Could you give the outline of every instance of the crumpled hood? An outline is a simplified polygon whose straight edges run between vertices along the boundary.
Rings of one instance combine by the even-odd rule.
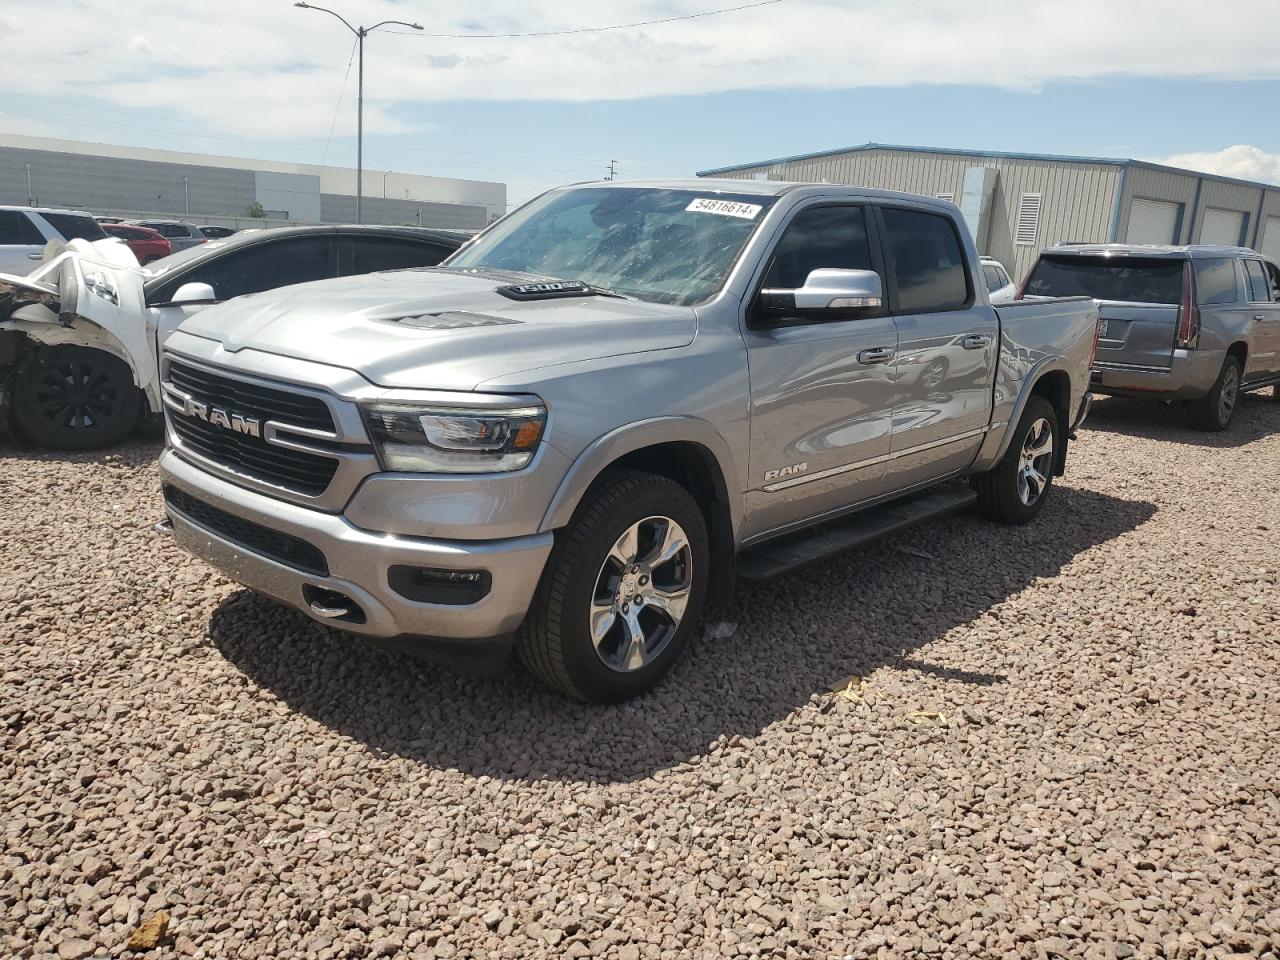
[[[496,292],[502,286],[530,281],[524,275],[476,274],[424,268],[312,282],[239,298],[203,311],[184,321],[180,331],[219,342],[229,352],[248,349],[347,368],[384,387],[471,390],[486,381],[548,366],[682,346],[691,342],[697,326],[693,309],[599,296],[517,301]]]

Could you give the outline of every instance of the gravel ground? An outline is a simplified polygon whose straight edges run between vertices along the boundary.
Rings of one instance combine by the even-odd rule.
[[[1280,957],[1280,595],[1280,404],[1249,398],[1228,434],[1194,434],[1158,407],[1101,401],[1050,507],[1034,526],[1008,530],[962,515],[735,598],[733,634],[703,639],[657,692],[617,708],[580,707],[549,693],[516,670],[494,681],[463,678],[374,650],[240,590],[150,530],[159,513],[153,442],[102,455],[55,456],[0,449],[0,953],[19,957],[125,955],[136,927],[165,910],[171,920],[152,956],[247,957],[1073,957]]]

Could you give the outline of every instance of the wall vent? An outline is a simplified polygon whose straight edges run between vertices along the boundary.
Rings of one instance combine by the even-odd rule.
[[[1042,193],[1025,193],[1020,196],[1018,205],[1015,238],[1015,244],[1023,246],[1033,246],[1037,242],[1039,222],[1042,203]]]

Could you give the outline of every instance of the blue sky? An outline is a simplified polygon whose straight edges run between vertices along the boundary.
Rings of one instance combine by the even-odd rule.
[[[1073,0],[1069,19],[1058,2],[987,0],[980,15],[950,0],[783,0],[764,8],[656,27],[545,39],[483,41],[375,34],[369,39],[366,84],[366,190],[378,194],[382,170],[504,181],[516,203],[555,183],[599,177],[614,158],[623,177],[682,176],[703,169],[868,142],[1157,159],[1242,177],[1280,181],[1280,131],[1268,116],[1280,90],[1280,46],[1266,30],[1240,32],[1240,23],[1274,21],[1274,0],[1218,0],[1212,16],[1195,0]],[[262,0],[230,0],[179,9],[161,0],[132,0],[129,17],[86,20],[80,0],[47,0],[39,6],[0,9],[0,128],[11,132],[297,162],[355,165],[354,69],[347,75],[352,39],[329,17]],[[708,0],[622,0],[606,10],[581,0],[489,0],[483,18],[427,0],[333,0],[358,23],[390,17],[422,19],[432,32],[560,28],[706,11]],[[1142,44],[1134,41],[1133,24],[1144,23]]]

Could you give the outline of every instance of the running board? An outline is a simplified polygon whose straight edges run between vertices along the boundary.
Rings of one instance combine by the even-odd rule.
[[[817,528],[770,541],[743,553],[737,560],[737,575],[745,581],[759,583],[787,574],[923,522],[966,508],[977,501],[977,493],[966,484],[951,483],[853,515],[845,519],[824,524]]]

